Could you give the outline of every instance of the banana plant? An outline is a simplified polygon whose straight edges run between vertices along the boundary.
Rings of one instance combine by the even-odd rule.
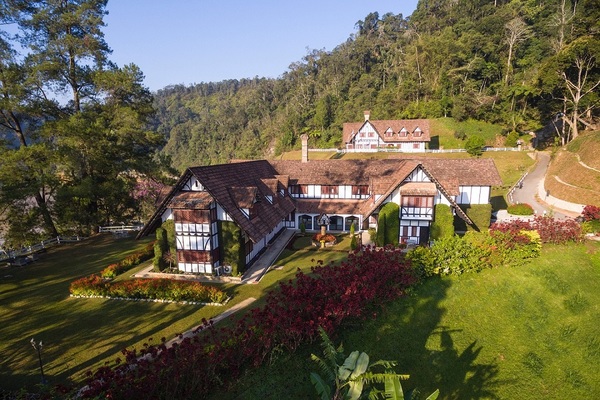
[[[356,400],[364,398],[375,399],[410,400],[410,396],[405,397],[400,381],[408,379],[408,375],[397,374],[392,369],[397,363],[393,361],[380,360],[369,364],[369,356],[365,352],[353,351],[346,358],[341,344],[337,349],[324,330],[319,327],[319,332],[322,340],[323,358],[311,353],[311,358],[318,366],[321,373],[311,372],[310,378],[321,400]],[[439,395],[438,389],[425,400],[435,400]],[[383,368],[385,372],[373,372],[373,368]],[[377,388],[376,384],[383,384],[383,390]]]

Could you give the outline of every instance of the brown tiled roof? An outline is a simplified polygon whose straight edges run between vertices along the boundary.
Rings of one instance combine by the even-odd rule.
[[[354,137],[367,122],[371,124],[384,142],[388,143],[411,142],[429,142],[431,139],[430,124],[428,119],[409,119],[407,120],[371,120],[367,121],[343,124],[343,137],[344,143],[350,143]],[[414,133],[418,127],[421,131],[421,135],[417,137]],[[407,136],[400,136],[399,134],[404,128],[407,132]],[[389,130],[393,132],[392,136],[386,136],[385,132]]]
[[[231,187],[227,188],[232,199],[235,205],[239,208],[244,208],[248,209],[253,207],[254,202],[258,188],[254,187]]]
[[[303,199],[297,201],[297,214],[302,214],[306,213],[311,214],[319,214],[323,213],[328,214],[361,214],[365,204],[369,200],[350,200],[346,199],[342,200],[334,199]]]
[[[435,184],[430,182],[410,182],[406,183],[400,187],[400,193],[403,195],[426,196],[435,196],[438,190]]]
[[[425,158],[420,160],[427,169],[441,182],[457,182],[461,186],[498,186],[502,185],[502,180],[494,163],[493,159],[487,158],[451,159],[439,159]]]
[[[290,176],[290,185],[298,184],[335,185],[373,185],[376,194],[380,194],[387,189],[390,185],[409,174],[418,164],[409,160],[393,160],[381,159],[379,160],[315,160],[304,163],[300,161],[270,161],[274,168],[280,173]]]
[[[194,191],[190,192],[180,192],[174,195],[169,202],[168,205],[169,208],[178,209],[208,209],[212,200],[211,196],[205,192],[199,192]]]
[[[252,241],[257,242],[270,232],[291,212],[295,209],[294,203],[287,193],[285,197],[272,193],[271,186],[277,172],[267,160],[258,160],[189,168],[189,170],[232,218],[246,233]],[[253,217],[249,219],[239,208],[252,208]],[[269,203],[263,196],[273,196],[273,204]],[[255,198],[259,201],[254,203]]]

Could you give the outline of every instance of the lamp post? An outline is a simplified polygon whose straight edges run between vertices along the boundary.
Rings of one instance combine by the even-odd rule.
[[[42,384],[46,384],[46,380],[44,375],[43,366],[41,355],[43,344],[41,340],[37,344],[34,339],[33,337],[30,342],[32,346],[36,351],[38,356],[39,364],[41,375],[41,382]]]

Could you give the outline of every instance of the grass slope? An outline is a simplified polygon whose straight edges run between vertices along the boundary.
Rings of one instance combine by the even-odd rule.
[[[589,204],[600,205],[600,156],[600,131],[596,132],[586,132],[572,142],[564,149],[559,149],[554,156],[550,165],[544,187],[554,196],[564,200],[580,204]],[[580,160],[587,166],[595,169],[587,168],[579,162]]]
[[[105,299],[75,299],[69,297],[69,285],[74,279],[96,273],[112,263],[145,246],[149,240],[114,239],[109,235],[99,235],[77,244],[51,248],[39,261],[24,267],[2,267],[0,273],[0,314],[3,322],[0,326],[0,391],[24,388],[31,390],[40,382],[39,368],[36,354],[29,342],[31,338],[44,343],[42,355],[45,375],[50,384],[77,382],[83,379],[85,371],[96,368],[107,362],[113,362],[123,348],[141,348],[146,343],[158,343],[162,337],[170,339],[200,324],[203,318],[209,319],[249,297],[258,299],[252,306],[263,305],[265,292],[278,286],[279,281],[293,278],[299,268],[308,273],[317,258],[325,263],[338,262],[346,258],[351,243],[346,234],[332,250],[318,250],[311,245],[309,236],[303,238],[282,253],[279,264],[284,268],[269,271],[257,285],[219,285],[233,298],[223,307],[109,300]],[[144,267],[144,264],[116,278],[122,281]],[[232,324],[240,315],[222,321],[221,325]]]
[[[423,394],[440,388],[440,399],[529,399],[596,398],[600,396],[600,377],[596,371],[600,360],[600,339],[597,334],[597,322],[600,318],[600,292],[596,289],[600,276],[600,243],[588,243],[579,245],[545,247],[541,258],[522,268],[503,268],[455,277],[429,280],[415,290],[412,296],[389,305],[382,314],[368,323],[347,327],[341,336],[333,338],[336,344],[342,342],[347,351],[357,350],[366,351],[372,359],[398,360],[397,372],[410,374],[411,378],[404,383],[405,389],[419,388]],[[218,399],[238,399],[316,398],[308,375],[317,368],[310,360],[310,353],[322,354],[318,344],[314,343],[291,355],[282,355],[271,365],[252,370],[226,393],[218,393]]]

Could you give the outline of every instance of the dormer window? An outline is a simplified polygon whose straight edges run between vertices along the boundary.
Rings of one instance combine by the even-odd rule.
[[[270,203],[268,204],[273,204],[273,196],[269,195],[265,196],[266,200]]]
[[[392,137],[394,132],[393,131],[391,128],[388,128],[385,133],[385,136],[388,137]]]
[[[406,137],[408,132],[406,128],[403,127],[400,131],[399,134],[400,137]]]
[[[413,133],[415,137],[420,137],[422,134],[422,132],[420,128],[416,128],[414,132]]]

